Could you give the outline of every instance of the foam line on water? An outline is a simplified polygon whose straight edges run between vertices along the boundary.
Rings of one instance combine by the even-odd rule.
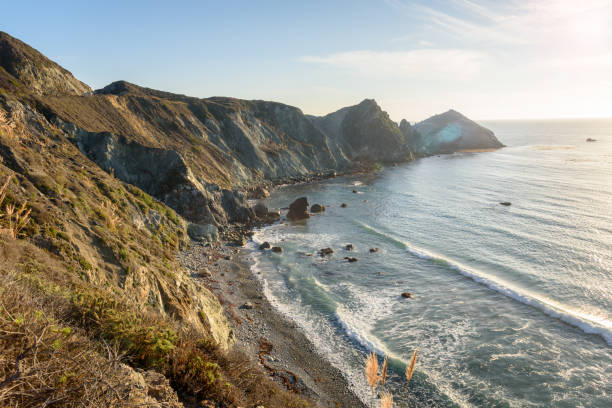
[[[397,242],[402,242],[408,252],[414,256],[441,265],[493,290],[523,304],[536,308],[552,318],[558,319],[579,329],[588,334],[596,334],[604,339],[608,346],[612,346],[612,322],[604,318],[573,310],[557,302],[513,285],[498,278],[455,261],[434,252],[417,247],[394,237],[369,225],[359,222],[363,227]]]

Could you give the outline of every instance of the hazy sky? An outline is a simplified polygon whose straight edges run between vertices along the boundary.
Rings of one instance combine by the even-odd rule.
[[[469,0],[428,1],[387,0],[307,1],[108,1],[101,2],[77,1],[4,1],[0,28],[35,47],[96,89],[120,78],[144,86],[201,97],[218,95],[279,101],[300,107],[305,113],[324,114],[372,97],[396,120],[418,121],[452,107],[475,119],[565,117],[612,117],[612,0],[553,0],[491,1]]]

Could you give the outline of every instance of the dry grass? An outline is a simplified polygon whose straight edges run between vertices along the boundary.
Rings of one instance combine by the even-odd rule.
[[[110,346],[106,350],[106,356],[101,355],[90,340],[66,322],[57,319],[53,316],[62,313],[60,304],[51,303],[32,295],[10,272],[2,271],[0,278],[0,350],[2,350],[0,361],[0,406],[23,407],[97,407],[124,406],[118,390],[124,379],[120,376],[118,355]]]
[[[365,369],[366,380],[371,389],[371,397],[370,406],[374,408],[374,393],[379,381],[384,386],[387,378],[388,362],[388,355],[385,356],[383,363],[381,376],[378,372],[378,363],[375,352],[371,352],[366,358]],[[403,400],[405,407],[406,395],[408,390],[408,386],[414,373],[418,353],[418,349],[415,349],[407,366],[405,371],[406,383],[404,390]],[[393,398],[391,394],[385,391],[380,398],[380,408],[393,408]]]
[[[365,369],[365,373],[367,382],[371,389],[371,406],[374,407],[374,392],[377,385],[381,378],[378,372],[378,363],[377,358],[375,352],[371,352],[366,359]]]
[[[391,394],[389,393],[384,393],[381,398],[380,408],[392,408],[393,404],[393,398]]]
[[[134,367],[160,372],[169,380],[173,388],[187,401],[212,400],[224,406],[254,406],[261,405],[271,408],[306,408],[311,406],[299,396],[283,390],[271,380],[267,374],[239,352],[222,353],[213,341],[167,317],[154,313],[143,313],[132,308],[127,301],[108,291],[76,280],[62,268],[62,263],[24,241],[9,239],[0,242],[0,397],[0,406],[40,406],[49,398],[62,400],[57,406],[80,406],[69,401],[95,401],[90,406],[120,406],[113,398],[115,385],[124,382],[123,373],[117,369],[118,362],[117,355],[122,355],[122,361]],[[21,380],[32,381],[31,377],[19,375],[25,370],[15,362],[22,353],[29,358],[36,358],[28,372],[37,372],[36,385]],[[6,378],[15,378],[6,387],[11,389],[7,392],[2,383]],[[108,387],[98,381],[115,378]],[[28,348],[39,339],[37,347]],[[41,356],[45,356],[46,362],[41,365]],[[114,351],[107,356],[106,349]],[[19,277],[9,279],[5,276]]]
[[[406,368],[405,374],[407,382],[407,384],[410,382],[413,375],[416,363],[418,351],[418,349],[415,349],[408,365]]]
[[[30,217],[31,209],[27,209],[27,202],[23,202],[21,206],[17,207],[14,203],[5,203],[8,189],[11,179],[10,175],[0,189],[0,220],[2,220],[6,230],[7,230],[9,235],[13,238],[19,237],[22,231],[30,221]]]
[[[101,217],[104,221],[108,229],[112,231],[116,231],[120,221],[120,217],[116,213],[114,205],[109,201],[104,201],[102,205],[99,208],[99,213]]]
[[[17,124],[7,117],[6,113],[2,110],[0,110],[0,136],[5,136],[10,139],[14,139],[16,135],[17,131]]]
[[[381,383],[383,387],[386,383],[387,376],[388,362],[388,355],[386,355],[383,362],[382,371]]]

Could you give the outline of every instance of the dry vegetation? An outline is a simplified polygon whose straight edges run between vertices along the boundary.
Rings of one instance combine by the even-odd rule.
[[[9,155],[0,155],[0,407],[37,407],[41,406],[84,407],[134,406],[128,380],[133,368],[156,371],[164,375],[183,400],[195,407],[204,399],[220,407],[309,407],[307,402],[275,384],[263,370],[237,351],[222,352],[209,333],[185,323],[186,313],[207,315],[196,308],[188,292],[176,290],[176,281],[188,279],[176,261],[176,253],[186,241],[185,222],[172,210],[135,187],[123,184],[93,165],[49,123],[40,118],[35,126],[23,126],[26,130],[17,138],[0,133],[0,145]],[[136,296],[147,285],[163,293],[163,304],[151,299],[140,301]],[[23,170],[19,163],[27,164],[29,170]]]
[[[383,390],[387,380],[388,360],[388,354],[384,359],[381,371],[379,371],[378,359],[375,352],[371,352],[367,357],[365,362],[364,369],[367,382],[371,390],[370,408],[374,408],[375,391],[378,386],[379,381],[383,389],[380,400],[380,408],[393,408],[393,398],[392,394]],[[401,407],[407,407],[406,400],[407,391],[414,372],[418,353],[418,349],[415,349],[405,370],[405,376],[406,380]]]

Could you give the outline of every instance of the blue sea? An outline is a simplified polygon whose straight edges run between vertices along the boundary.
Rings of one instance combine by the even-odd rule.
[[[340,177],[314,184],[286,186],[275,191],[266,204],[281,209],[303,195],[312,203],[324,204],[327,210],[303,223],[279,223],[257,231],[251,244],[252,272],[260,279],[271,302],[305,331],[318,350],[343,372],[354,390],[365,400],[370,399],[362,368],[367,351],[389,356],[392,374],[386,389],[394,393],[396,402],[402,402],[404,367],[416,347],[420,351],[415,375],[407,390],[406,403],[415,407],[612,407],[612,120],[483,121],[507,147],[493,152],[452,154],[425,158],[368,174]],[[284,248],[283,254],[257,251],[256,246],[264,240]],[[334,254],[323,259],[316,252],[325,247],[334,248]],[[356,247],[352,252],[342,249],[349,243]],[[358,262],[348,263],[344,256],[356,257]],[[411,299],[401,298],[401,292],[411,292]],[[511,207],[498,204],[509,200]]]

